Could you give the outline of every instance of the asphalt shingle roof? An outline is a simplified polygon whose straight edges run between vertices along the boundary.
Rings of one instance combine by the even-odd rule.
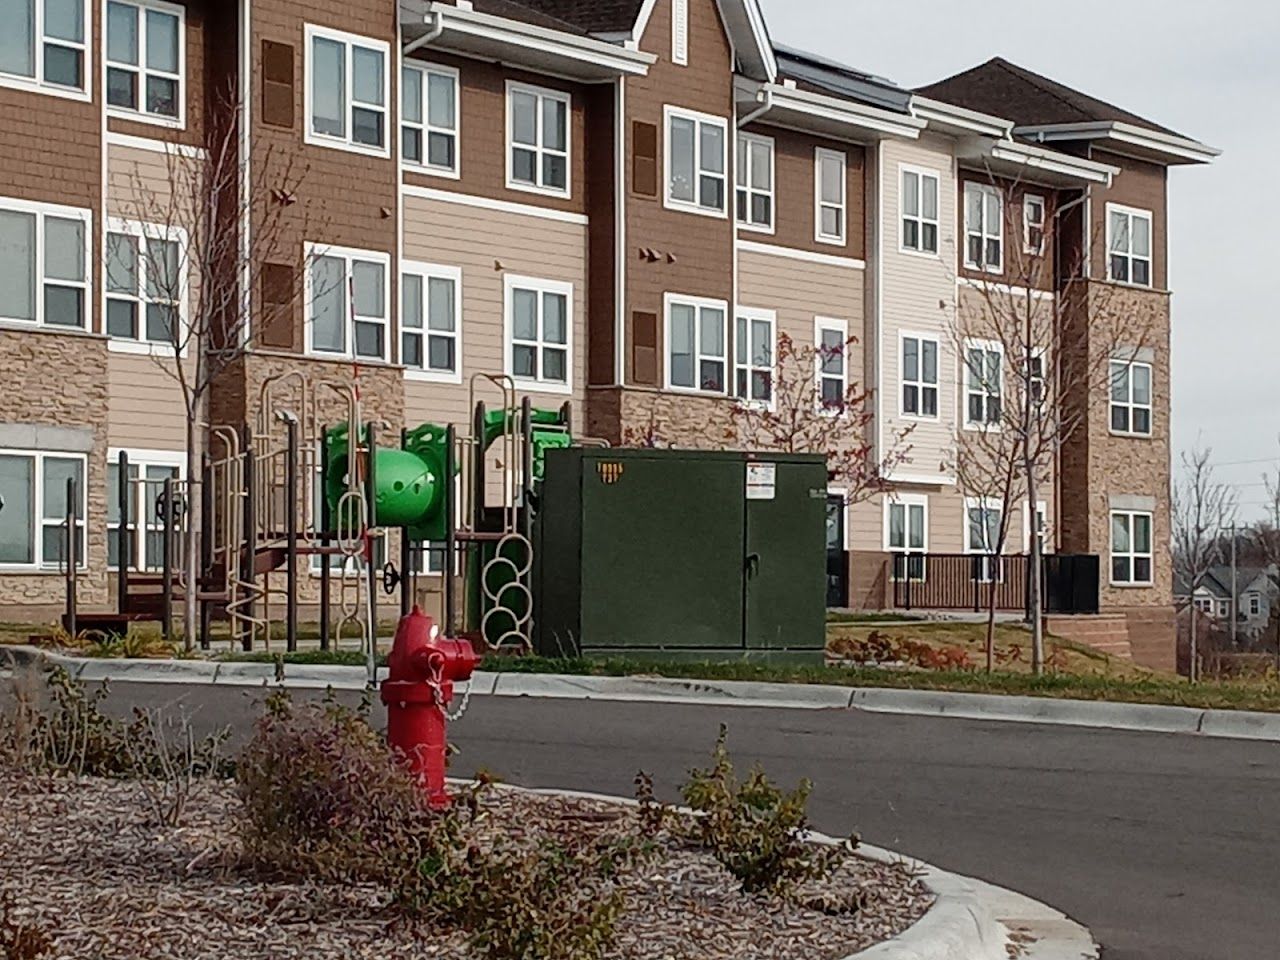
[[[933,99],[1011,120],[1018,126],[1033,126],[1065,123],[1108,122],[1124,122],[1150,130],[1177,136],[1182,135],[1133,113],[1023,68],[997,56],[980,65],[943,80],[917,89],[917,93]]]
[[[578,34],[584,34],[588,31],[577,24],[547,12],[535,5],[535,0],[473,0],[473,8],[480,12],[556,30]],[[554,6],[548,2],[545,6]]]
[[[522,0],[522,5],[575,26],[581,31],[591,33],[602,33],[628,31],[633,27],[643,5],[643,0]]]

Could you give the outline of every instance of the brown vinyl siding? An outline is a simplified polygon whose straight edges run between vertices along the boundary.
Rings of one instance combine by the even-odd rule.
[[[1092,223],[1093,277],[1107,278],[1107,203],[1150,211],[1152,216],[1152,286],[1158,290],[1168,290],[1167,261],[1167,169],[1160,165],[1094,149],[1090,155],[1090,159],[1122,168],[1109,189],[1096,188],[1091,195]]]
[[[434,52],[428,48],[411,57],[406,63],[438,64],[459,70],[459,162],[457,179],[424,172],[408,163],[404,165],[404,181],[412,185],[459,192],[512,202],[525,203],[568,212],[584,213],[587,208],[586,92],[592,89],[561,80],[480,61]],[[507,188],[507,85],[508,81],[570,94],[570,197]]]
[[[221,35],[223,42],[236,47],[235,16],[234,4],[225,11],[209,11],[209,0],[168,0],[185,8],[185,73],[183,77],[183,94],[185,102],[185,121],[182,128],[137,120],[113,114],[108,115],[108,132],[189,145],[205,145],[205,111],[211,107],[209,86],[219,86],[227,94],[227,77],[216,75],[214,67],[217,61],[207,62],[207,24],[212,26],[215,35]],[[140,88],[139,97],[145,95]]]
[[[1056,287],[1054,271],[1055,254],[1052,218],[1057,205],[1070,201],[1060,200],[1054,188],[1026,182],[1016,182],[978,172],[961,170],[957,186],[957,235],[956,268],[959,276],[992,283],[1005,283],[1049,291]],[[1002,270],[997,274],[966,266],[967,234],[965,191],[967,183],[992,187],[1000,193],[1004,207]],[[1046,219],[1043,254],[1038,257],[1024,253],[1024,202],[1027,196],[1039,196],[1045,201]]]
[[[278,203],[269,195],[272,188],[299,180],[295,201],[282,214],[270,248],[259,238],[255,258],[304,264],[304,243],[312,242],[392,254],[389,280],[396,276],[396,213],[397,207],[396,158],[399,148],[396,104],[399,93],[399,77],[396,68],[397,12],[394,0],[378,0],[355,5],[328,0],[259,0],[253,6],[252,31],[252,182],[263,204]],[[310,24],[390,44],[385,66],[390,80],[386,119],[387,157],[373,156],[303,141],[309,120],[305,104],[305,79],[309,56],[305,28]],[[273,40],[294,46],[295,125],[291,131],[262,123],[262,40]],[[300,296],[294,304],[293,343],[295,353],[304,351],[304,305]],[[388,284],[389,341],[394,344],[398,336],[398,299],[394,283]],[[260,312],[261,292],[254,291],[255,318]],[[255,224],[264,223],[265,209],[255,210]]]
[[[740,239],[770,243],[831,255],[865,259],[868,224],[866,216],[866,152],[864,147],[753,122],[743,132],[773,139],[774,145],[774,193],[775,225],[772,233],[744,228],[739,229]],[[818,148],[844,153],[846,157],[846,236],[844,245],[816,241],[815,209],[816,152]]]
[[[732,51],[714,0],[690,0],[688,66],[677,66],[671,62],[671,0],[658,0],[640,44],[641,50],[658,56],[647,77],[626,79],[627,192],[627,246],[623,253],[627,267],[627,379],[633,380],[631,343],[632,315],[637,311],[659,315],[657,356],[664,365],[664,294],[668,292],[722,300],[733,308],[733,154],[736,141],[732,89]],[[728,146],[724,219],[664,207],[666,179],[664,107],[669,105],[723,118]],[[634,120],[658,126],[658,195],[653,199],[634,192],[632,159]],[[657,255],[653,260],[639,252],[651,250]]]

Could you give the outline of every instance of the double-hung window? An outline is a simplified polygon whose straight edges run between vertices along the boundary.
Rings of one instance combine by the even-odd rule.
[[[185,238],[182,232],[114,219],[109,222],[106,244],[105,281],[106,291],[106,333],[122,343],[180,345],[184,331],[182,326],[185,292],[181,266],[185,251]]]
[[[401,293],[401,362],[417,378],[460,382],[461,363],[460,330],[461,270],[457,268],[407,262],[402,262]]]
[[[1003,350],[999,343],[987,341],[967,341],[966,346],[965,381],[966,409],[965,422],[968,427],[985,427],[999,424],[1002,415],[1003,397]]]
[[[183,473],[182,454],[142,453],[129,455],[127,473],[128,523],[125,529],[131,570],[161,570],[164,546],[163,507],[164,483],[165,479],[180,480]],[[107,467],[108,561],[110,569],[120,569],[120,473],[117,451],[111,451]],[[175,536],[174,561],[181,555],[180,544]]]
[[[417,62],[405,62],[402,71],[401,149],[404,161],[425,171],[454,177],[458,175],[459,99],[459,73],[453,68]]]
[[[933,419],[938,416],[938,374],[939,342],[935,338],[905,333],[902,337],[902,413],[907,416]]]
[[[666,301],[666,341],[667,347],[666,386],[673,389],[722,394],[726,393],[726,331],[727,305],[722,301],[668,294]]]
[[[1045,244],[1046,214],[1046,202],[1044,197],[1037,195],[1026,195],[1023,201],[1023,235],[1024,253],[1035,255],[1044,254]]]
[[[564,282],[508,275],[504,279],[505,289],[507,344],[507,371],[516,382],[527,384],[532,388],[553,392],[569,392],[571,385],[571,328],[573,313],[573,284]]]
[[[1107,204],[1108,279],[1115,281],[1143,286],[1152,286],[1152,214],[1148,211]]]
[[[965,553],[975,555],[971,576],[980,582],[991,582],[1004,579],[997,548],[1000,543],[1003,517],[1000,501],[984,498],[965,498],[965,518],[964,543]]]
[[[1149,363],[1112,360],[1110,366],[1111,395],[1110,402],[1110,424],[1113,433],[1149,436],[1152,431],[1152,367]]]
[[[776,314],[770,311],[738,309],[735,330],[735,387],[738,398],[749,403],[770,407],[773,401],[774,361]]]
[[[507,184],[508,188],[569,196],[570,142],[570,95],[564,92],[509,82],[507,86]]]
[[[0,0],[0,81],[8,85],[33,86],[47,90],[87,96],[88,89],[86,65],[87,8],[86,0]]]
[[[307,244],[307,349],[313,354],[383,361],[387,359],[388,299],[387,293],[390,258],[386,253]]]
[[[306,142],[384,156],[388,155],[387,108],[389,97],[389,45],[384,42],[308,25],[306,31],[308,51],[306,75],[307,110]]]
[[[724,118],[710,116],[668,106],[666,110],[666,206],[712,216],[724,216],[726,212],[726,178],[728,145],[727,124]]]
[[[902,168],[902,221],[901,246],[903,250],[937,255],[939,232],[939,179],[938,174],[916,169]]]
[[[764,232],[772,232],[774,228],[774,139],[752,134],[739,134],[737,144],[736,181],[736,207],[738,224],[744,228]]]
[[[1000,192],[994,186],[972,183],[967,183],[964,190],[965,204],[965,230],[966,234],[965,267],[999,274],[1003,269],[1003,204]]]
[[[1143,512],[1119,511],[1111,513],[1111,580],[1113,584],[1130,585],[1143,585],[1152,583],[1153,555],[1152,514]]]
[[[845,243],[847,228],[847,183],[846,170],[847,158],[844,152],[820,148],[815,148],[815,239],[819,242],[840,245]]]
[[[137,119],[181,125],[185,116],[183,83],[185,50],[185,8],[157,0],[109,0],[107,7],[107,102],[112,111]]]
[[[818,381],[818,406],[820,411],[830,413],[842,413],[845,407],[847,388],[847,375],[846,371],[848,346],[847,327],[844,323],[819,318],[815,319],[816,373]]]
[[[894,554],[895,580],[908,579],[922,581],[925,577],[925,554],[928,548],[928,496],[915,494],[895,494],[892,499],[885,497],[885,546],[887,551]]]
[[[91,213],[86,210],[0,198],[0,319],[58,327],[86,329],[90,286]]]
[[[85,551],[85,523],[88,501],[85,485],[86,459],[84,455],[11,450],[0,450],[0,493],[4,506],[0,511],[0,567],[37,569],[55,567],[67,559],[68,480],[75,481],[76,505],[76,535],[78,567],[87,567]]]

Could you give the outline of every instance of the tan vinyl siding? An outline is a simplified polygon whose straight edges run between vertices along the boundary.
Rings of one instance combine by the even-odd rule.
[[[107,414],[107,442],[112,447],[185,450],[185,422],[182,393],[172,374],[174,361],[173,357],[156,357],[109,353],[107,365],[110,398]]]
[[[406,196],[403,259],[460,268],[462,272],[461,317],[462,384],[444,384],[405,379],[406,422],[469,423],[469,381],[475,373],[500,374],[504,368],[504,275],[510,274],[573,284],[571,364],[572,395],[520,389],[531,396],[536,406],[558,407],[570,398],[580,410],[585,385],[586,327],[586,226],[517,213],[502,212],[437,200]],[[478,396],[489,402],[501,402],[496,386],[486,386]]]
[[[170,222],[181,227],[189,217],[186,203],[180,204],[176,210],[171,198],[171,184],[179,182],[186,172],[199,168],[200,161],[187,159],[176,153],[110,144],[107,150],[108,181],[107,216],[156,223]]]
[[[888,447],[897,432],[911,425],[910,454],[897,473],[914,477],[937,477],[951,449],[957,420],[956,398],[957,364],[953,330],[956,290],[953,264],[956,247],[956,190],[952,155],[945,141],[927,137],[917,142],[884,141],[882,154],[883,222],[882,326],[879,347],[883,364],[880,380],[880,409],[883,416],[883,438]],[[936,420],[911,421],[900,416],[900,334],[905,331],[933,335],[939,340],[939,414]],[[939,177],[939,249],[937,257],[900,251],[901,230],[899,198],[903,165],[934,171]]]
[[[856,377],[862,366],[863,334],[863,295],[865,269],[816,263],[752,251],[740,251],[738,255],[739,285],[737,305],[777,311],[777,334],[787,333],[797,345],[813,345],[815,318],[821,317],[845,321],[849,335],[859,338],[849,358],[848,371]]]

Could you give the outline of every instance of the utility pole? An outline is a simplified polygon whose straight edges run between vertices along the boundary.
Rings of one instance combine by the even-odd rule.
[[[1237,556],[1237,545],[1236,526],[1233,522],[1231,529],[1231,640],[1233,652],[1236,647],[1237,638],[1238,616]]]

